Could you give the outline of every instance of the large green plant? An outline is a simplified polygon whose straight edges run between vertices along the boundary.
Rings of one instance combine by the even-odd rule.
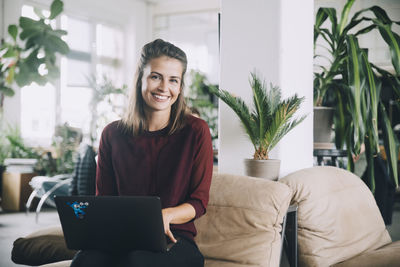
[[[239,97],[234,96],[227,91],[211,88],[212,93],[216,95],[230,107],[238,116],[246,132],[254,147],[255,151],[253,158],[257,160],[264,160],[268,159],[268,154],[281,139],[292,129],[304,120],[306,116],[298,118],[293,117],[296,112],[300,107],[301,103],[304,101],[304,97],[299,98],[297,94],[284,100],[281,99],[281,92],[280,88],[271,84],[269,91],[266,86],[255,73],[251,73],[250,83],[253,94],[253,102],[254,106],[251,110],[244,101]]]
[[[333,96],[336,108],[334,121],[335,127],[335,143],[338,148],[342,148],[346,145],[348,153],[348,168],[353,171],[354,167],[352,154],[359,155],[362,144],[365,144],[367,161],[367,183],[373,192],[375,188],[374,165],[374,158],[379,152],[379,145],[378,124],[383,128],[383,140],[388,160],[390,175],[397,187],[398,184],[397,156],[398,152],[397,142],[380,96],[381,90],[381,83],[376,74],[389,76],[394,81],[393,88],[396,94],[400,96],[400,85],[397,78],[400,74],[400,37],[392,29],[393,24],[399,24],[399,22],[393,22],[382,8],[375,6],[358,11],[349,20],[349,13],[355,0],[348,0],[344,7],[339,20],[335,8],[320,8],[317,12],[314,29],[314,51],[319,37],[323,38],[329,46],[325,48],[330,53],[329,66],[320,66],[320,70],[314,73],[314,105],[321,105],[327,100],[326,95]],[[369,60],[367,50],[359,47],[358,36],[368,33],[374,29],[378,29],[383,39],[387,44],[391,53],[391,59],[395,74],[385,71],[372,64]],[[331,27],[326,29],[324,22],[329,18]],[[356,32],[355,26],[365,25]],[[323,56],[315,54],[315,57]]]
[[[0,106],[1,108],[4,96],[14,96],[14,91],[13,87],[14,80],[20,88],[33,82],[42,85],[59,77],[59,69],[56,60],[57,53],[66,54],[69,52],[69,46],[60,38],[68,32],[61,30],[53,29],[51,22],[63,11],[63,2],[59,0],[54,0],[50,6],[50,16],[45,16],[41,10],[35,8],[35,12],[40,20],[35,20],[25,17],[19,17],[19,25],[8,25],[8,32],[10,36],[10,42],[5,42],[1,44],[0,53]]]

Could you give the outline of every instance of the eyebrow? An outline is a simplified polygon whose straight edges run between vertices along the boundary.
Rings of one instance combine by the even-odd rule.
[[[152,71],[151,74],[153,73],[158,75],[162,77],[164,76],[162,74],[155,71]],[[181,79],[181,77],[177,76],[170,76],[169,78]]]

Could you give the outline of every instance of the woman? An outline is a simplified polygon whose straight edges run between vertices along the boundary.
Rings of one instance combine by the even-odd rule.
[[[98,251],[80,251],[75,257],[71,266],[113,266],[118,261],[120,266],[203,266],[204,260],[194,241],[196,231],[193,220],[204,214],[207,206],[213,166],[213,157],[210,132],[207,124],[202,120],[190,115],[184,101],[184,77],[187,67],[186,55],[182,50],[170,43],[158,39],[143,46],[137,73],[136,88],[130,98],[128,108],[124,117],[121,121],[114,122],[105,127],[102,134],[99,147],[96,184],[96,195],[108,195],[159,196],[161,200],[165,234],[175,244],[167,253],[156,253],[148,251],[135,251],[122,255],[112,255]]]

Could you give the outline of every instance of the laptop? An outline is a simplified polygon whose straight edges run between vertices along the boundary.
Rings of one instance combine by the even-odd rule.
[[[167,238],[164,232],[160,198],[152,196],[55,196],[55,200],[65,239],[68,249],[83,250],[87,249],[108,251],[112,252],[117,251],[147,250],[157,252],[166,252],[176,243],[172,243],[167,244]]]

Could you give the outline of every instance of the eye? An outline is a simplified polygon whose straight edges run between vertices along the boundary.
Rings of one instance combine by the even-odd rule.
[[[158,80],[160,77],[157,75],[154,74],[150,76],[150,79],[154,80]]]
[[[180,82],[176,79],[170,79],[170,82],[173,83],[177,84]]]

